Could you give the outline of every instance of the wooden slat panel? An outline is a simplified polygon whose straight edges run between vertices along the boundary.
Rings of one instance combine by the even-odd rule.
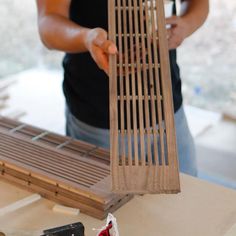
[[[88,156],[92,159],[97,160],[102,163],[109,165],[110,163],[110,155],[108,151],[104,149],[85,142],[76,140],[72,140],[71,142],[64,146],[59,149],[61,149],[65,151],[67,151],[74,154],[86,157]],[[3,130],[7,130],[14,133],[18,137],[23,137],[29,139],[31,139],[45,132],[44,130],[25,124],[20,123],[20,122],[3,117],[0,116],[0,129]],[[37,140],[37,142],[43,143],[47,145],[47,146],[56,147],[58,148],[58,146],[66,142],[72,138],[52,133],[47,133],[49,134]]]
[[[116,209],[133,197],[131,196],[115,194],[110,191],[110,169],[109,152],[106,150],[87,143],[76,140],[72,140],[71,138],[55,134],[24,124],[6,118],[0,117],[0,178],[9,180],[20,186],[42,194],[46,197],[55,201],[71,206],[79,207],[81,211],[92,216],[102,219],[110,212],[114,209]]]
[[[174,122],[173,101],[171,87],[171,80],[168,47],[167,42],[163,0],[111,0],[109,3],[109,38],[118,45],[118,56],[110,56],[110,117],[112,176],[112,188],[115,192],[126,193],[164,193],[177,193],[180,189],[178,163]]]

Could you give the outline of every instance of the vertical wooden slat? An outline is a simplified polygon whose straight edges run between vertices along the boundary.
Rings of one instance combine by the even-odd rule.
[[[134,156],[134,165],[138,165],[139,161],[138,144],[138,139],[137,124],[137,120],[136,95],[137,95],[136,90],[136,84],[135,71],[134,64],[135,66],[134,57],[134,51],[135,50],[130,50],[131,64],[131,74],[132,98],[132,104],[133,124],[133,128]],[[132,8],[132,0],[128,0],[128,5],[129,11],[128,9],[129,15],[129,31],[130,37],[129,35],[130,43],[130,47],[131,49],[134,48],[134,41],[133,43],[134,35],[133,37],[134,32],[133,17],[134,16]]]
[[[110,147],[112,159],[111,158],[112,179],[113,187],[115,188],[119,185],[119,181],[117,168],[119,164],[119,152],[118,141],[119,139],[118,134],[119,136],[118,129],[118,121],[117,100],[117,63],[116,56],[110,54],[109,59],[109,73],[110,77],[109,82],[109,93],[111,94],[110,99]],[[116,30],[115,9],[115,0],[109,0],[108,2],[109,18],[109,39],[113,41],[114,42],[116,42]]]
[[[123,58],[122,54],[123,50],[122,39],[122,22],[121,17],[122,13],[121,4],[121,0],[117,0],[117,4],[118,8],[117,12],[118,26],[118,37],[119,63],[119,75],[118,80],[119,78],[119,82],[120,90],[119,88],[120,104],[120,111],[119,109],[120,115],[120,146],[119,148],[121,152],[121,160],[123,165],[125,165],[126,161],[126,156],[125,139],[124,112],[124,89],[123,84],[124,86],[123,69]]]
[[[177,157],[176,136],[174,122],[174,115],[170,116],[168,113],[168,109],[173,111],[173,100],[171,83],[171,79],[163,79],[161,80],[163,91],[163,96],[164,114],[166,134],[167,148],[167,160],[165,160],[166,164],[170,164],[178,166],[177,160],[176,155]],[[160,64],[161,72],[161,78],[171,78],[169,63],[169,51],[168,47],[166,27],[163,27],[163,25],[166,26],[164,8],[164,4],[162,0],[156,0],[156,4],[157,8],[157,18],[158,34],[159,42],[161,42],[161,47],[159,47],[159,52],[161,60]]]
[[[145,136],[147,140],[146,141],[146,148],[148,160],[148,164],[150,165],[152,164],[152,160],[151,141],[150,122],[149,104],[148,87],[147,67],[146,58],[146,51],[145,36],[144,23],[145,25],[144,19],[144,15],[143,0],[139,0],[139,6],[140,12],[139,10],[140,21],[139,19],[141,37],[142,57],[142,67],[143,79],[144,99],[145,121],[145,128],[146,132]]]
[[[127,134],[126,134],[128,146],[128,154],[127,152],[128,158],[128,165],[132,165],[132,150],[131,123],[130,104],[130,88],[129,77],[130,79],[129,70],[129,58],[128,45],[127,26],[128,23],[127,18],[127,10],[124,6],[126,6],[126,0],[124,0],[122,1],[123,5],[123,14],[122,13],[123,19],[123,31],[124,37],[123,35],[124,45],[124,50],[125,64],[124,68],[125,73],[125,77],[126,97],[126,124]]]
[[[164,165],[165,156],[164,139],[163,121],[162,112],[162,106],[161,99],[164,99],[161,97],[160,84],[161,77],[159,77],[159,66],[158,51],[161,45],[160,44],[159,37],[157,37],[157,35],[155,25],[155,16],[156,12],[155,8],[157,9],[157,7],[155,7],[154,9],[154,0],[151,0],[151,4],[150,8],[151,12],[151,19],[153,43],[154,64],[155,66],[155,87],[157,99],[157,103],[158,123],[159,134],[160,146],[160,152],[159,152],[161,157],[160,160],[155,160],[160,164]]]
[[[141,148],[140,155],[141,155],[140,159],[141,165],[145,165],[146,164],[145,151],[144,129],[143,107],[143,102],[142,83],[141,74],[140,55],[140,46],[139,37],[140,31],[139,33],[139,28],[138,21],[139,23],[138,16],[138,11],[137,0],[134,0],[134,17],[135,39],[135,43],[136,63],[136,69],[137,67],[136,73],[138,84],[138,98],[139,118],[139,123],[140,143],[140,150]],[[130,49],[133,50],[135,49]]]
[[[155,97],[154,90],[154,77],[153,70],[154,60],[153,60],[151,44],[152,43],[151,39],[151,35],[149,31],[150,27],[149,19],[150,19],[149,15],[149,11],[148,0],[145,0],[144,4],[145,6],[145,14],[146,32],[147,40],[148,60],[149,72],[150,86],[151,106],[151,111],[152,115],[151,120],[152,118],[152,122],[153,142],[153,149],[154,153],[153,154],[154,162],[157,166],[158,164],[158,150],[157,146],[158,142],[156,130],[156,126],[157,122],[156,117],[156,108],[155,104],[157,99],[158,99],[158,96]]]

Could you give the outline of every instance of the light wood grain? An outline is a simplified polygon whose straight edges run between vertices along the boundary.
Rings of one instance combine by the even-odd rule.
[[[31,195],[23,199],[17,201],[13,203],[2,208],[0,208],[0,217],[15,211],[19,209],[29,205],[41,199],[41,196],[38,194],[35,194]]]
[[[110,127],[111,137],[110,142],[112,173],[112,191],[119,193],[175,193],[180,191],[178,162],[174,122],[173,101],[171,87],[171,79],[165,19],[164,12],[164,4],[162,0],[126,0],[111,0],[109,3],[109,38],[117,44],[119,53],[110,57]]]

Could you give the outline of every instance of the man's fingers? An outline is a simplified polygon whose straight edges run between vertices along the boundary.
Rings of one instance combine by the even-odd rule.
[[[96,59],[97,65],[98,65],[100,69],[104,70],[108,69],[108,60],[106,56],[104,55],[98,55]]]
[[[172,34],[172,29],[167,29],[167,39],[170,39]]]
[[[90,30],[87,36],[88,48],[89,52],[99,68],[103,70],[108,74],[109,72],[108,54],[117,54],[117,48],[115,44],[111,41],[107,39],[107,32],[104,30],[100,28],[95,28]]]
[[[108,59],[107,54],[105,54],[101,48],[97,47],[98,48],[94,48],[92,56],[94,60],[100,69],[104,70],[108,75],[109,64],[108,66]]]
[[[177,25],[179,20],[179,18],[175,16],[171,16],[173,17],[166,18],[166,24],[169,25]]]
[[[175,49],[181,45],[182,41],[180,39],[174,38],[170,38],[168,41],[169,49]]]
[[[115,44],[109,40],[107,40],[106,35],[103,35],[98,37],[94,40],[94,44],[100,48],[106,53],[111,54],[116,54],[117,52],[117,48]]]

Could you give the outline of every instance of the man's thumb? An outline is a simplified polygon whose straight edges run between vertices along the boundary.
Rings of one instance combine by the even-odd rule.
[[[115,54],[117,53],[117,49],[116,45],[112,42],[108,40],[107,40],[103,42],[100,47],[101,47],[103,51],[109,54]]]

